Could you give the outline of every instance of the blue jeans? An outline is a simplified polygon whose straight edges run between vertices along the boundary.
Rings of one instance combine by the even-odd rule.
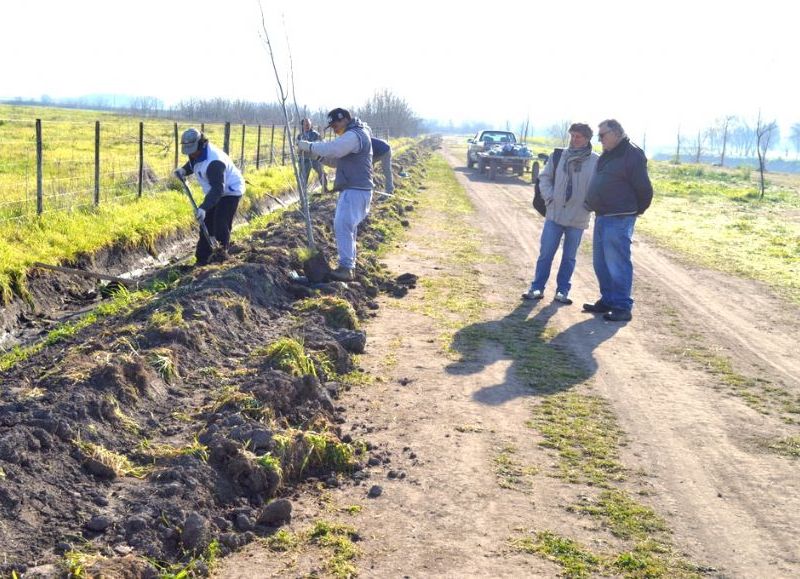
[[[637,215],[609,216],[598,215],[595,219],[593,242],[593,265],[600,287],[601,301],[611,309],[630,311],[633,306],[632,292],[633,270],[631,255],[631,249],[632,237]]]
[[[350,189],[344,189],[339,195],[334,217],[334,231],[338,254],[338,260],[339,266],[349,269],[354,269],[356,262],[356,239],[358,226],[369,213],[372,194],[372,190]]]
[[[571,288],[570,281],[576,265],[576,257],[584,229],[572,227],[562,226],[547,218],[542,231],[540,245],[540,254],[536,264],[535,274],[531,289],[543,291],[550,274],[553,259],[563,236],[564,240],[561,263],[557,275],[557,291],[567,296]]]

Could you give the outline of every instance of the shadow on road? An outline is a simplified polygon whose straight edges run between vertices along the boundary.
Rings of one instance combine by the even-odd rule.
[[[567,307],[556,302],[546,303],[524,300],[502,319],[473,324],[458,331],[454,337],[453,348],[462,355],[460,360],[447,366],[446,371],[454,375],[469,375],[481,372],[498,361],[511,359],[512,363],[506,373],[506,378],[502,383],[483,387],[472,395],[475,400],[488,405],[499,405],[518,397],[535,396],[563,391],[585,380],[596,373],[598,365],[593,353],[598,346],[613,336],[622,326],[588,314],[586,319],[560,332],[556,332],[547,324],[560,307]]]

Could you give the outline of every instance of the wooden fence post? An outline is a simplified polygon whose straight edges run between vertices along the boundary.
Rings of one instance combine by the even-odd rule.
[[[260,123],[257,128],[257,137],[256,160],[256,168],[258,171],[260,164],[260,160],[261,138],[261,134],[262,128]]]
[[[143,181],[144,151],[143,140],[144,134],[143,121],[139,121],[139,160],[138,183],[138,197],[142,196],[143,185]]]
[[[179,146],[178,125],[176,121],[174,124],[174,139],[175,147],[174,164],[174,168],[177,169],[179,164]]]
[[[274,165],[274,144],[275,126],[273,123],[271,127],[270,151],[270,165]]]
[[[43,181],[42,142],[42,134],[41,119],[36,119],[35,127],[36,133],[36,158],[37,180],[37,215],[41,215],[43,212]]]
[[[240,156],[240,169],[244,172],[244,165],[245,161],[244,156],[245,136],[246,126],[243,122],[242,127],[241,145]]]
[[[100,201],[100,121],[95,121],[95,170],[94,205],[99,207]]]
[[[224,134],[223,149],[226,154],[229,154],[230,148],[230,122],[226,122],[224,128]]]

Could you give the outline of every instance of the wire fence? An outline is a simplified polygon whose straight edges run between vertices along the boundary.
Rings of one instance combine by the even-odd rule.
[[[141,196],[146,193],[165,190],[175,168],[185,163],[186,157],[180,154],[180,134],[190,126],[199,127],[211,142],[221,146],[243,173],[267,167],[291,164],[288,139],[295,139],[299,128],[280,125],[255,125],[224,123],[180,123],[166,120],[150,119],[144,121],[115,117],[96,122],[54,119],[40,120],[0,120],[0,221],[21,220],[51,212],[80,209]],[[373,130],[376,136],[388,138],[388,130]],[[335,135],[326,130],[322,138],[329,139]]]

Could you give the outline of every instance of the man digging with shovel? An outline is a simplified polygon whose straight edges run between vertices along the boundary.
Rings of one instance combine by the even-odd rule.
[[[222,262],[226,258],[234,216],[241,198],[245,190],[245,182],[241,173],[227,154],[208,142],[207,138],[194,127],[183,132],[181,139],[181,151],[189,157],[188,163],[174,171],[175,176],[185,183],[185,178],[194,173],[204,193],[204,199],[195,212],[198,222],[204,223],[211,238],[201,232],[196,249],[196,265],[201,266],[208,264],[213,254]],[[211,244],[214,238],[219,245],[219,249],[215,252]]]
[[[368,215],[372,196],[373,178],[371,134],[366,126],[358,118],[354,119],[346,109],[336,108],[328,113],[328,126],[334,130],[337,138],[328,142],[311,142],[303,140],[298,141],[298,149],[314,158],[321,157],[324,164],[336,167],[334,190],[340,192],[334,219],[334,230],[338,254],[339,266],[329,274],[332,279],[345,282],[353,280],[356,261],[356,240],[358,224]]]

